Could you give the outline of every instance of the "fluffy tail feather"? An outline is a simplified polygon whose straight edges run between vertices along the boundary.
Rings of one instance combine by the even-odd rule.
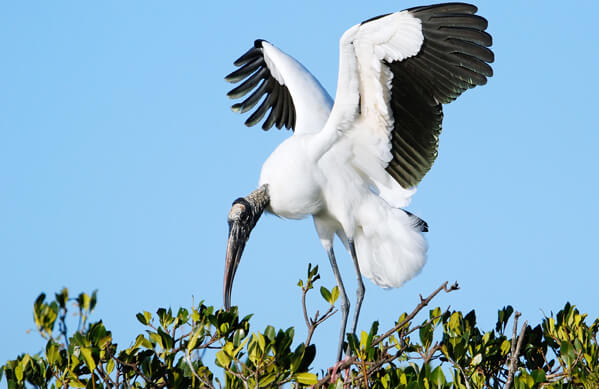
[[[362,274],[370,279],[376,284],[385,288],[394,288],[399,287],[420,272],[426,261],[427,244],[421,232],[429,230],[426,222],[406,211],[391,207],[377,196],[372,196],[368,200],[363,201],[357,213],[357,231],[354,237],[359,264]]]

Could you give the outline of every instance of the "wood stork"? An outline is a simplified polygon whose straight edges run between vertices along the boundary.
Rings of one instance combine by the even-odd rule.
[[[245,100],[232,106],[233,111],[245,113],[262,101],[245,122],[248,127],[259,123],[270,110],[262,125],[263,130],[285,127],[295,132],[277,147],[263,165],[258,188],[246,197],[235,200],[228,216],[229,229],[224,280],[224,306],[229,310],[233,280],[249,235],[264,210],[284,218],[298,219],[311,215],[321,243],[328,255],[340,292],[341,326],[337,359],[340,360],[350,304],[342,281],[333,249],[333,239],[336,234],[351,254],[358,282],[356,303],[351,332],[355,331],[364,294],[362,274],[383,288],[399,287],[419,272],[425,263],[427,245],[422,233],[428,230],[425,222],[402,208],[408,205],[417,185],[432,166],[436,156],[443,115],[441,105],[451,102],[467,89],[485,84],[492,73],[493,52],[489,48],[493,38],[486,32],[487,22],[472,4],[447,3],[413,8],[372,18],[350,28],[341,36],[338,84],[334,102],[316,79],[296,60],[265,40],[256,40],[252,48],[234,62],[238,69],[226,76],[226,80],[233,83],[244,81],[228,93],[229,98],[239,98],[253,91]]]

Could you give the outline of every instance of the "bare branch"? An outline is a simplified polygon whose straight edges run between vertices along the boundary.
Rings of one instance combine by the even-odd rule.
[[[448,288],[448,282],[447,281],[443,284],[432,293],[428,297],[424,299],[420,296],[421,301],[413,311],[403,320],[390,330],[385,333],[373,341],[372,345],[375,346],[391,335],[410,321],[439,293],[442,289],[447,293],[454,291],[459,289],[457,282],[452,285]]]
[[[510,366],[507,380],[504,388],[509,389],[513,381],[513,377],[517,366],[517,362],[520,349],[523,341],[525,330],[527,326],[527,321],[525,321],[518,337],[516,335],[518,324],[518,320],[521,315],[521,312],[516,312],[514,318],[513,335],[511,345],[511,355]]]
[[[204,385],[208,387],[208,388],[215,389],[214,387],[210,382],[206,381],[199,376],[196,372],[194,367],[193,366],[188,349],[185,353],[185,360],[191,371],[194,376],[195,377]]]
[[[308,289],[307,287],[302,287],[302,303],[304,319],[308,329],[310,328],[310,324],[307,313],[306,300],[306,296]]]
[[[446,281],[426,298],[420,297],[421,301],[411,313],[399,323],[390,330],[385,333],[372,342],[373,347],[377,345],[390,336],[411,320],[439,293],[443,290],[447,293],[460,289],[457,282],[448,287],[448,282]],[[342,370],[349,367],[354,364],[358,359],[354,356],[347,358],[339,363],[336,370]],[[315,387],[319,387],[328,382],[331,378],[331,372],[328,372],[323,378],[319,380]]]
[[[466,387],[466,389],[471,389],[468,377],[467,375],[461,366],[447,355],[444,356],[461,372],[461,373],[464,378],[464,382]]]
[[[165,385],[159,385],[155,383],[142,372],[135,363],[131,363],[123,361],[118,358],[114,356],[111,357],[115,360],[115,361],[123,366],[126,366],[132,368],[138,376],[142,377],[150,387],[161,387]],[[124,375],[125,379],[124,382],[128,381]]]

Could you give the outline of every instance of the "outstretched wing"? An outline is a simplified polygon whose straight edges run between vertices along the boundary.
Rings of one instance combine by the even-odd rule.
[[[492,37],[486,32],[487,21],[476,14],[476,6],[462,3],[448,3],[410,9],[370,19],[348,30],[341,39],[341,53],[339,82],[336,99],[327,127],[335,127],[353,138],[354,159],[363,160],[355,165],[365,169],[370,177],[374,177],[375,185],[390,187],[381,176],[380,169],[384,168],[389,175],[405,189],[415,187],[431,167],[437,155],[438,142],[443,116],[442,105],[454,101],[464,90],[485,84],[492,73],[493,52],[488,48],[492,43]]]
[[[225,80],[234,83],[243,82],[227,93],[228,97],[235,99],[243,97],[252,91],[243,101],[232,106],[233,111],[244,113],[251,110],[258,105],[244,123],[248,126],[252,126],[260,122],[268,114],[262,125],[262,129],[269,130],[274,125],[279,129],[284,126],[298,133],[316,132],[322,128],[328,117],[332,104],[331,98],[317,80],[298,62],[265,40],[256,40],[253,47],[233,63],[238,69],[226,76]]]

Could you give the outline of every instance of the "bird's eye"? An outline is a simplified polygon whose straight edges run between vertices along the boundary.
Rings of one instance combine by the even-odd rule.
[[[245,211],[240,214],[240,221],[244,222],[245,223],[249,221],[250,219],[250,212],[247,210],[243,210]]]

